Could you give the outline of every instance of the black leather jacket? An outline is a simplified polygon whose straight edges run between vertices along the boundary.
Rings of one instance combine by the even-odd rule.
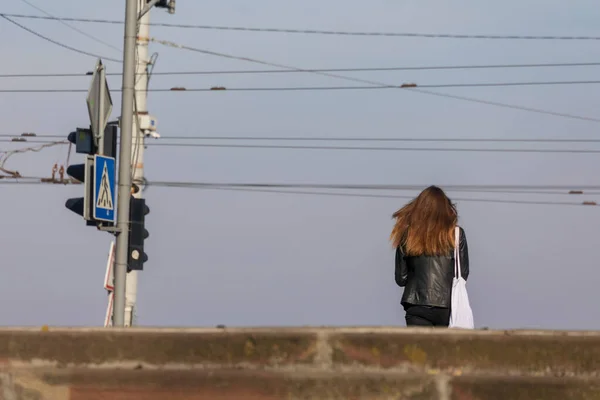
[[[453,252],[445,256],[405,256],[401,245],[396,249],[395,266],[395,280],[398,285],[405,288],[401,302],[404,307],[412,305],[419,305],[450,308],[452,283],[454,275],[454,256]],[[467,281],[469,274],[468,246],[464,230],[460,227],[460,245],[459,250],[461,265],[461,275]]]

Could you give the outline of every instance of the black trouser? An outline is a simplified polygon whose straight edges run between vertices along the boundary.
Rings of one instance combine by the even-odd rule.
[[[448,327],[450,318],[450,309],[446,308],[423,306],[414,305],[416,306],[408,306],[406,309],[406,315],[405,317],[407,326],[419,326],[442,327]]]

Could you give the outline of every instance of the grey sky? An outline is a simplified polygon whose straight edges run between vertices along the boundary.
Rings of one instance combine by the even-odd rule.
[[[150,259],[140,277],[138,318],[142,325],[347,325],[404,324],[399,301],[402,292],[393,281],[393,252],[387,243],[392,214],[404,200],[207,191],[187,189],[151,188],[146,193],[149,207],[147,252]],[[598,124],[392,90],[330,92],[151,93],[148,110],[158,117],[161,136],[207,135],[546,138],[597,138]],[[547,328],[600,329],[597,287],[600,276],[595,249],[600,232],[598,208],[457,202],[469,241],[472,268],[469,289],[477,325],[498,328]],[[457,184],[598,184],[596,154],[437,153],[176,148],[152,147],[145,153],[148,180],[323,183]],[[64,207],[64,200],[81,194],[80,187],[23,186],[1,185],[3,234],[0,323],[4,325],[101,325],[107,303],[102,283],[110,237],[89,227]],[[438,33],[550,35],[600,35],[600,12],[595,1],[566,2],[555,0],[487,2],[473,1],[438,2],[317,0],[295,1],[179,1],[174,17],[160,10],[153,10],[152,21],[237,26]],[[305,68],[320,68],[512,63],[598,62],[596,41],[531,41],[322,36],[155,28],[150,36],[192,46]],[[83,94],[0,94],[1,133],[65,134],[89,123]],[[0,19],[3,40],[0,73],[78,72],[91,70],[96,60],[56,47]],[[445,89],[441,92],[595,117],[600,105],[598,85],[575,86]],[[598,67],[532,69],[355,73],[350,75],[393,83],[438,83],[597,79]],[[154,77],[152,88],[225,86],[232,87],[347,85],[351,82],[306,74]],[[160,54],[155,71],[239,69],[258,68],[251,64],[154,45],[150,49]],[[123,1],[81,2],[29,0],[58,16],[123,19]],[[53,21],[17,20],[27,26],[71,46],[110,57],[122,55]],[[65,163],[66,146],[13,157],[6,166],[29,176],[49,175],[54,162]],[[89,77],[40,79],[0,79],[0,88],[88,88]],[[122,25],[76,24],[80,29],[122,47]],[[448,193],[453,197],[534,200],[574,200],[569,196]],[[3,5],[0,12],[36,14],[35,10],[17,0]],[[119,93],[113,93],[115,118],[120,111]],[[109,72],[121,72],[120,64],[108,63]],[[110,81],[111,90],[121,88],[115,76]],[[3,142],[1,150],[14,148]]]

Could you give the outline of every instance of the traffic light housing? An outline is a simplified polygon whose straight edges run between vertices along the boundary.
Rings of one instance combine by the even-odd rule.
[[[102,136],[96,141],[91,130],[84,128],[76,128],[76,132],[71,132],[68,136],[69,142],[75,145],[76,153],[82,153],[87,155],[85,163],[72,165],[68,166],[66,171],[69,176],[84,184],[84,193],[83,197],[71,198],[67,200],[65,204],[66,208],[83,217],[89,226],[94,226],[99,224],[106,225],[94,220],[93,215],[93,207],[92,200],[93,196],[94,170],[94,155],[98,154],[110,157],[116,157],[117,149],[117,135],[118,127],[113,124],[108,124],[105,129]]]
[[[92,204],[91,200],[93,196],[93,189],[92,185],[93,179],[93,167],[94,161],[93,156],[87,156],[84,164],[71,165],[67,167],[67,174],[78,181],[82,182],[84,185],[84,197],[70,198],[65,203],[66,208],[81,216],[88,222],[93,220],[92,213]]]
[[[130,201],[129,231],[128,246],[128,271],[134,270],[143,271],[143,264],[148,260],[148,256],[144,251],[144,241],[149,237],[149,233],[145,228],[145,217],[150,211],[146,204],[145,199],[139,199],[131,196]]]
[[[98,138],[94,138],[91,129],[77,128],[75,132],[71,132],[68,136],[68,141],[75,145],[76,152],[89,155],[99,154],[104,156],[116,158],[117,156],[117,140],[118,126],[113,123],[106,126],[102,135]]]
[[[71,132],[68,136],[68,141],[75,145],[76,153],[81,153],[91,155],[95,154],[97,150],[91,129],[77,128],[75,132]]]
[[[160,8],[166,8],[170,14],[174,14],[175,13],[176,1],[174,0],[159,0],[155,5],[155,7]],[[150,0],[147,0],[146,3],[150,3]]]
[[[67,200],[65,204],[66,208],[81,216],[91,225],[93,220],[92,207],[91,200],[93,196],[93,189],[92,185],[93,179],[93,155],[97,151],[94,141],[93,135],[91,129],[77,128],[75,132],[71,132],[68,136],[69,142],[75,145],[76,152],[87,154],[85,163],[72,165],[68,166],[66,171],[69,176],[84,184],[84,193],[83,197],[71,198]]]
[[[117,158],[117,151],[118,129],[118,125],[113,123],[106,125],[104,133],[101,139],[102,143],[102,148],[101,155],[109,157]]]

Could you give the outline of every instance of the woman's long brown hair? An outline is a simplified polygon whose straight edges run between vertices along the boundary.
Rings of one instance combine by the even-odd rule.
[[[435,186],[430,186],[424,190],[413,200],[392,215],[397,220],[390,236],[390,240],[395,248],[403,244],[405,254],[412,256],[427,255],[442,255],[452,251],[454,244],[454,229],[457,224],[458,218],[456,209],[443,190]]]

